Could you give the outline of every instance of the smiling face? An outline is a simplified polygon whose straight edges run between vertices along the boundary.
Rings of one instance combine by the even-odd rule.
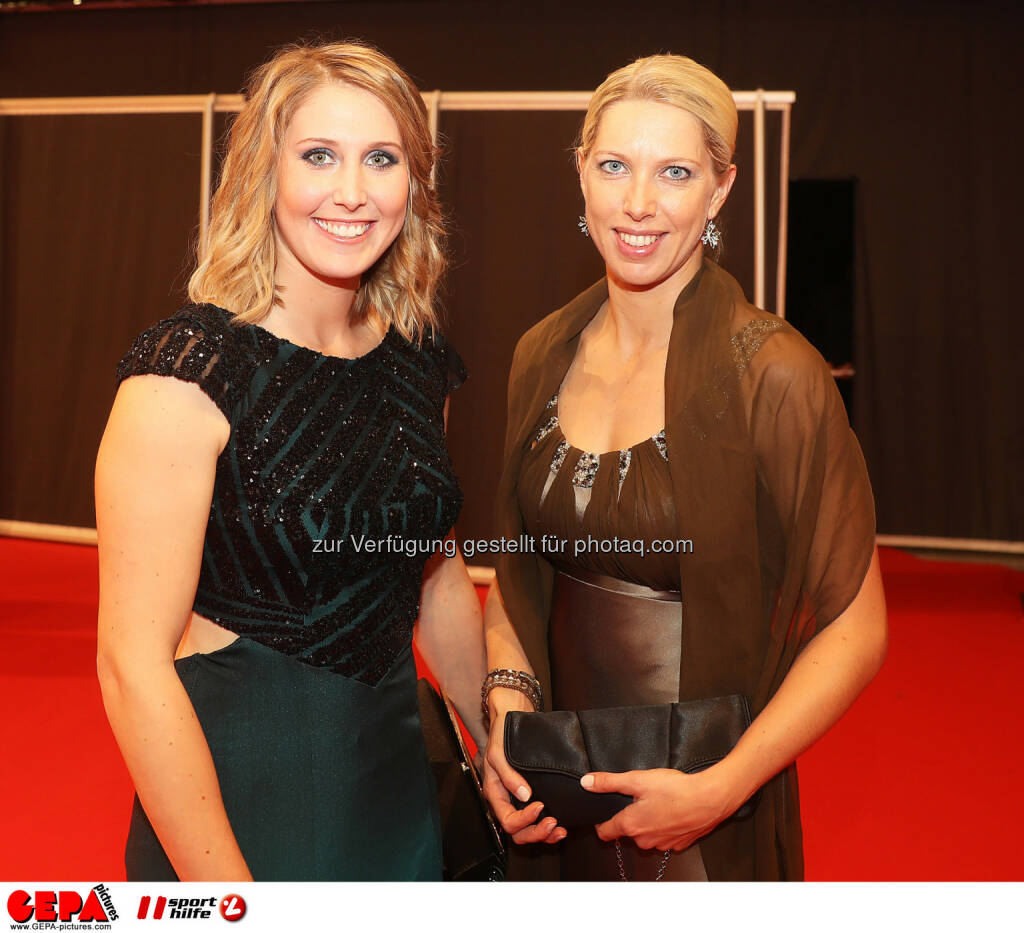
[[[716,216],[729,193],[735,174],[735,165],[722,175],[716,175],[704,141],[701,123],[689,112],[668,104],[644,100],[624,100],[611,105],[602,113],[592,148],[579,167],[590,236],[605,261],[609,277],[626,287],[643,290],[664,284],[681,289],[696,273],[702,258],[700,238],[707,220]]]
[[[295,277],[312,276],[320,280],[352,286],[378,260],[400,233],[404,222],[409,195],[409,174],[398,125],[386,106],[370,92],[349,85],[328,84],[312,92],[295,113],[285,133],[277,170],[277,195],[274,208],[277,266],[275,277],[278,284],[295,281]]]

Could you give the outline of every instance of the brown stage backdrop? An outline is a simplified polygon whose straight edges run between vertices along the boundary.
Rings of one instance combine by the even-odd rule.
[[[595,87],[608,71],[642,54],[677,50],[707,64],[735,88],[794,89],[791,173],[794,178],[857,178],[854,421],[872,472],[882,533],[1024,539],[1024,433],[1020,413],[1020,355],[1016,308],[1021,179],[1009,160],[1016,110],[1012,96],[1024,14],[1011,4],[897,3],[887,7],[838,3],[678,3],[653,9],[619,4],[422,3],[292,3],[0,15],[0,97],[236,92],[246,71],[278,45],[300,36],[363,37],[397,57],[426,90],[577,90]],[[197,218],[199,117],[7,117],[0,124],[0,518],[92,526],[91,467],[112,393],[113,367],[137,330],[174,311],[181,300]],[[450,429],[453,454],[467,494],[460,535],[488,536],[504,420],[504,382],[515,340],[527,327],[593,281],[602,272],[596,255],[574,226],[582,203],[568,154],[581,117],[571,113],[445,113],[440,124],[449,150],[440,179],[452,222],[454,265],[445,297],[452,336],[470,366],[471,380],[454,399]],[[740,176],[728,210],[726,266],[751,288],[751,120],[741,116]],[[777,118],[769,114],[768,180],[775,178]],[[769,238],[767,295],[774,295],[774,237]]]

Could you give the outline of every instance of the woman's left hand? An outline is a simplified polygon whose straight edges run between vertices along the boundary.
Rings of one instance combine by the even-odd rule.
[[[632,837],[639,848],[683,851],[738,809],[743,800],[734,801],[736,794],[715,770],[711,768],[692,776],[673,769],[640,770],[618,773],[594,772],[583,777],[580,784],[588,790],[597,793],[615,792],[635,797],[634,801],[609,820],[596,826],[597,836],[606,841],[625,836]]]

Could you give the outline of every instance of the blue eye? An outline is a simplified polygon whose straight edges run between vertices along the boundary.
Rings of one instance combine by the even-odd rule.
[[[692,176],[692,172],[685,167],[674,165],[665,169],[666,176],[673,180],[679,181],[688,179]]]
[[[381,169],[385,169],[397,164],[399,159],[390,153],[384,150],[375,150],[366,157],[366,163],[375,168]]]
[[[323,147],[310,150],[306,152],[302,155],[302,159],[317,167],[321,167],[333,164],[336,162],[333,151]]]
[[[600,168],[604,171],[610,174],[622,174],[625,170],[625,164],[619,160],[612,159],[600,163]]]

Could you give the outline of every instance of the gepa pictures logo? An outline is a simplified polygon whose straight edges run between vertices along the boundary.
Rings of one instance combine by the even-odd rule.
[[[91,889],[84,899],[79,892],[72,890],[39,890],[32,892],[17,890],[10,894],[7,901],[7,909],[11,918],[18,924],[26,924],[34,920],[34,929],[46,923],[92,923],[107,924],[118,917],[108,890],[101,884]]]

